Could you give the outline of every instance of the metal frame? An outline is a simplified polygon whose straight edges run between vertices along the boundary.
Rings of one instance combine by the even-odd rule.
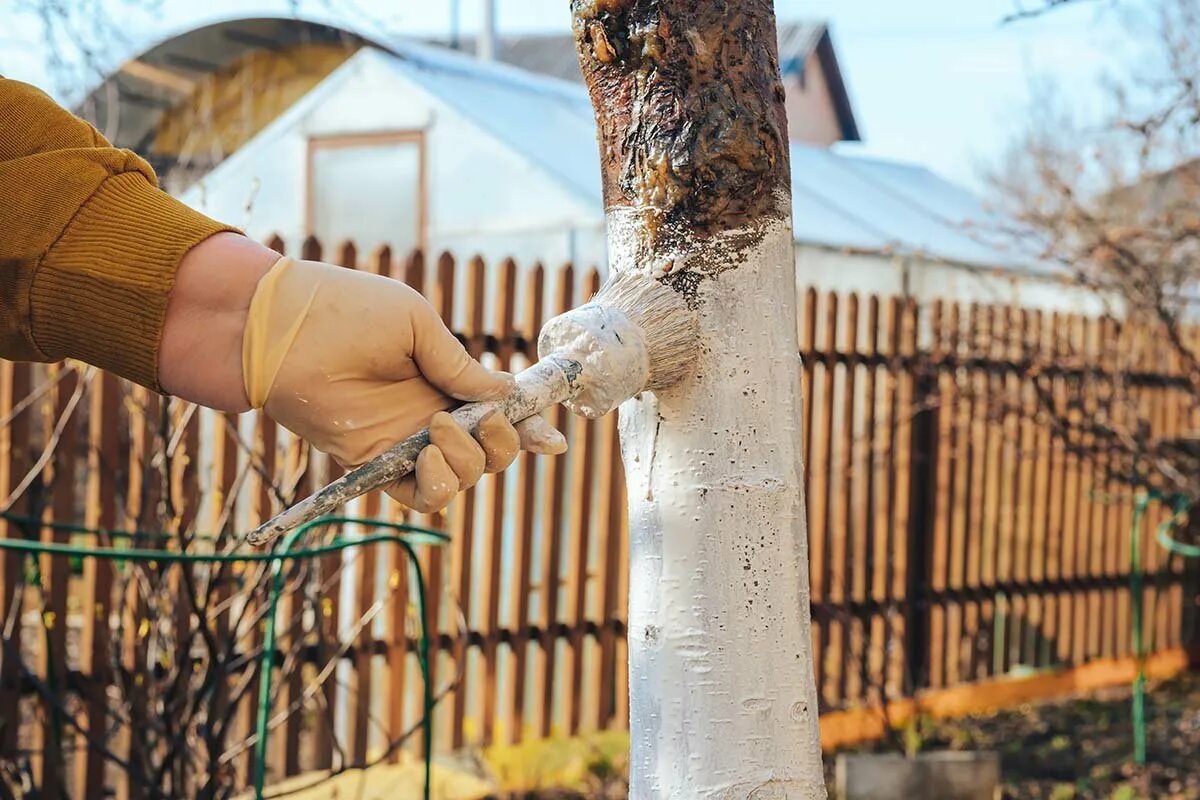
[[[429,677],[430,639],[426,583],[414,545],[445,546],[451,539],[440,531],[384,520],[337,516],[316,519],[289,533],[280,548],[270,551],[190,553],[179,550],[113,546],[99,543],[88,546],[47,542],[34,538],[0,539],[0,556],[6,552],[34,557],[32,575],[38,584],[42,580],[36,557],[41,556],[103,559],[116,562],[187,563],[235,563],[270,562],[272,574],[265,628],[263,653],[259,658],[260,679],[253,750],[254,775],[253,796],[258,800],[264,799],[274,669],[279,657],[275,651],[277,602],[284,589],[285,565],[354,548],[390,542],[404,549],[414,574],[421,630],[416,651],[423,682],[423,712],[419,725],[423,733],[424,759],[423,798],[430,800],[432,787],[433,715],[436,699]],[[0,512],[0,519],[34,529],[50,529],[93,538],[106,537],[131,543],[146,536],[161,543],[171,540],[170,533],[106,530],[77,524],[48,521]],[[300,544],[311,531],[327,526],[357,525],[375,531],[352,537],[337,536],[326,545]],[[218,538],[200,533],[194,540],[215,543]],[[81,731],[89,741],[93,739],[93,731]],[[58,720],[57,736],[62,737],[62,720]],[[0,636],[0,645],[9,646],[9,640]]]

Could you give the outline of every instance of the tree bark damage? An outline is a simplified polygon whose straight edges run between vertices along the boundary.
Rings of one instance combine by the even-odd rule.
[[[777,191],[785,190],[789,179],[783,89],[779,74],[772,4],[765,0],[737,2],[693,2],[689,0],[576,0],[573,5],[575,33],[582,67],[597,113],[600,135],[604,194],[606,206],[631,206],[649,210],[647,224],[655,233],[680,226],[703,238],[779,213]]]
[[[694,373],[675,388],[633,399],[621,407],[621,436],[630,502],[630,600],[629,623],[631,757],[631,798],[824,798],[812,662],[800,434],[800,398],[788,151],[772,2],[763,0],[573,0],[574,28],[581,65],[597,115],[611,270],[646,273],[681,291],[696,310],[699,324]]]

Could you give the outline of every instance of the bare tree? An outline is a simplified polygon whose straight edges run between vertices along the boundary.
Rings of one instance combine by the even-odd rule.
[[[1151,333],[1125,340],[1100,357],[1111,360],[1118,379],[1098,411],[1077,421],[1098,436],[1096,443],[1124,452],[1127,478],[1195,495],[1200,489],[1196,448],[1186,441],[1155,441],[1151,436],[1144,409],[1139,408],[1135,379],[1154,352],[1178,363],[1180,386],[1192,408],[1200,394],[1200,358],[1194,326],[1200,306],[1200,42],[1200,0],[1158,0],[1151,15],[1124,21],[1138,53],[1135,63],[1103,83],[1104,109],[1100,115],[1081,114],[1069,104],[1070,87],[1041,86],[1037,92],[1027,128],[1012,144],[990,181],[1001,206],[1016,223],[1010,234],[1042,242],[1044,259],[1060,266],[1072,281],[1100,297],[1113,323]]]
[[[611,269],[648,272],[681,293],[699,314],[695,372],[677,388],[633,399],[621,407],[621,439],[630,499],[630,594],[629,625],[631,757],[630,794],[638,798],[824,798],[808,606],[806,531],[802,482],[796,294],[783,86],[780,82],[773,5],[767,0],[697,3],[690,0],[572,0],[580,64],[596,108]]]
[[[13,13],[31,15],[38,22],[47,67],[56,89],[66,98],[77,100],[80,92],[99,81],[125,57],[133,43],[128,32],[131,25],[158,18],[164,0],[13,0]]]
[[[0,624],[0,667],[19,676],[23,688],[18,717],[0,715],[13,739],[0,755],[0,797],[73,797],[77,786],[86,786],[89,798],[114,785],[142,798],[227,798],[242,792],[255,779],[256,713],[261,682],[268,669],[273,675],[268,731],[280,743],[286,728],[321,731],[318,781],[369,763],[357,761],[339,737],[327,698],[355,694],[337,685],[337,667],[380,615],[409,607],[394,596],[405,584],[394,580],[374,603],[341,625],[324,610],[345,565],[340,556],[286,561],[277,585],[272,561],[247,561],[237,527],[239,509],[253,519],[271,515],[324,476],[300,441],[274,437],[275,424],[262,417],[249,441],[238,430],[235,417],[206,412],[78,366],[32,368],[40,378],[4,425],[24,426],[29,444],[28,473],[4,502],[5,512],[20,504],[25,522],[8,516],[10,529],[29,539],[47,538],[39,521],[50,507],[71,532],[86,517],[92,536],[74,543],[104,549],[115,557],[86,556],[81,571],[96,588],[96,613],[69,600],[70,563],[67,554],[31,560]],[[82,505],[75,502],[73,472],[56,469],[79,455],[86,428],[89,491]],[[369,715],[369,721],[383,733],[384,749],[369,757],[371,764],[389,756],[420,728],[394,731]],[[262,632],[276,585],[280,586],[275,645],[269,651]],[[268,754],[269,781],[297,770],[274,747]],[[215,486],[202,493],[199,472],[206,459],[212,460]],[[202,451],[200,414],[208,414],[215,445]],[[304,546],[326,544],[333,528],[314,531]],[[419,634],[414,616],[405,620],[412,640]],[[119,557],[129,547],[147,555]]]

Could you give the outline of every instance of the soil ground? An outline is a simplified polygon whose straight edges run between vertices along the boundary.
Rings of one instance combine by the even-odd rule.
[[[995,750],[1002,756],[1003,800],[1200,800],[1200,671],[1149,686],[1147,698],[1148,764],[1143,768],[1135,767],[1129,689],[1116,689],[1061,701],[1027,705],[986,715],[954,720],[923,719],[889,739],[855,748],[859,752],[895,752],[899,750]],[[605,781],[605,788],[509,795],[524,800],[587,800],[623,797],[623,781]],[[833,777],[836,754],[826,754],[826,772],[831,800],[837,800]]]
[[[859,752],[910,750],[992,750],[1001,753],[1004,799],[1012,800],[1200,800],[1200,673],[1194,672],[1149,687],[1147,698],[1147,765],[1140,769],[1132,762],[1133,740],[1129,689],[1117,689],[1058,702],[1022,706],[984,716],[942,721],[923,719],[892,739],[857,748]],[[833,798],[833,754],[826,754],[827,783]]]

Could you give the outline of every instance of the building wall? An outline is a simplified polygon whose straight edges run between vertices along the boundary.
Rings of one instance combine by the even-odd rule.
[[[597,202],[584,200],[546,176],[516,152],[491,137],[436,98],[407,80],[393,57],[368,49],[360,51],[285,113],[183,195],[183,199],[211,216],[243,227],[250,236],[262,240],[279,233],[294,254],[307,234],[305,227],[308,143],[311,137],[395,131],[423,131],[427,169],[427,250],[432,257],[446,249],[462,261],[479,254],[491,265],[512,256],[521,274],[538,262],[554,272],[561,263],[574,262],[581,282],[590,266],[604,267],[606,260],[602,213]],[[910,295],[923,302],[934,298],[1077,311],[1094,310],[1098,304],[1091,298],[1051,281],[916,259],[849,253],[800,244],[796,247],[798,284],[836,291]],[[812,136],[820,132],[819,120],[825,119],[824,139],[836,138],[836,122],[822,76],[810,70],[806,85],[819,90],[807,95],[825,114],[790,109],[792,121],[810,119]],[[488,270],[487,296],[493,296],[498,270]],[[359,242],[359,252],[365,255],[382,242]],[[360,203],[389,203],[388,196],[363,197]],[[465,270],[460,273],[459,291],[465,291]],[[357,207],[347,207],[344,213],[354,216]],[[809,69],[821,68],[814,58]]]
[[[786,99],[789,139],[826,148],[842,139],[842,135],[834,104],[829,92],[827,82],[816,52],[810,54],[806,62],[803,83],[797,74],[785,79]]]
[[[447,249],[464,260],[476,254],[493,263],[512,256],[523,270],[539,261],[550,267],[572,260],[582,264],[600,264],[605,258],[602,213],[540,173],[529,163],[423,90],[406,81],[390,56],[369,49],[361,51],[314,89],[307,98],[284,114],[180,197],[186,202],[213,217],[241,227],[259,241],[278,233],[294,254],[309,231],[305,229],[308,143],[311,137],[418,130],[424,132],[427,193],[426,249],[433,255]],[[386,242],[355,242],[363,255]],[[361,203],[388,203],[388,197],[363,197]],[[496,273],[489,270],[489,293]],[[354,206],[344,212],[355,215]]]
[[[1093,293],[1051,278],[994,269],[973,268],[907,256],[888,256],[845,252],[797,243],[795,250],[798,288],[801,292],[812,285],[820,291],[857,292],[861,295],[908,296],[923,304],[939,299],[956,302],[1007,305],[1053,312],[1099,314],[1105,310],[1103,301]]]

